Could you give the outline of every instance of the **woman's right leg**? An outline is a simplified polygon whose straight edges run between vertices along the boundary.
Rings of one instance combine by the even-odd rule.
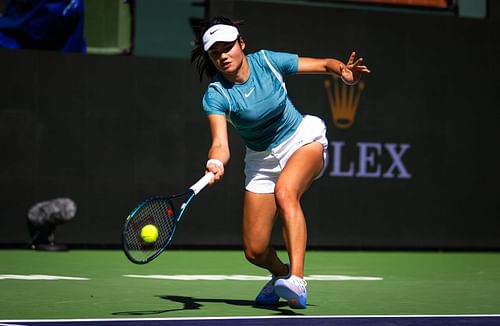
[[[273,227],[277,217],[277,208],[274,195],[273,193],[266,194],[262,194],[246,191],[244,196],[243,219],[243,243],[245,255],[248,261],[255,265],[266,269],[276,276],[284,276],[288,274],[288,268],[278,257],[274,249],[270,247],[270,243]]]

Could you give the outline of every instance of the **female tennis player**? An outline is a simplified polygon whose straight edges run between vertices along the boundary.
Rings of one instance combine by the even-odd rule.
[[[298,73],[325,73],[340,76],[346,84],[356,84],[364,73],[370,73],[362,58],[355,59],[355,52],[351,54],[346,65],[338,60],[301,57],[295,54],[263,50],[249,54],[245,54],[245,42],[239,31],[239,24],[225,17],[216,17],[209,22],[192,52],[191,62],[196,64],[201,79],[204,73],[211,79],[202,101],[204,110],[207,114],[211,133],[211,144],[205,171],[215,173],[214,182],[220,181],[224,174],[224,167],[230,159],[227,129],[227,122],[234,126],[246,144],[245,169],[245,188],[243,214],[243,243],[245,255],[250,262],[271,272],[273,276],[255,298],[258,305],[276,305],[281,297],[287,300],[291,308],[306,308],[307,302],[306,282],[304,278],[304,261],[307,237],[305,217],[300,203],[301,197],[315,179],[323,173],[328,143],[325,124],[320,118],[300,113],[290,100],[283,80],[285,76]],[[289,264],[283,263],[270,245],[272,229],[278,215],[282,218],[283,238],[288,252]]]

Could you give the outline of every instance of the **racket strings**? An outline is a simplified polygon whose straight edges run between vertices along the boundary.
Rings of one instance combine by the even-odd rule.
[[[137,261],[144,261],[157,252],[163,249],[164,245],[168,242],[175,229],[175,215],[171,204],[167,198],[158,198],[150,201],[143,205],[132,217],[126,227],[124,234],[124,241],[129,254]],[[150,243],[144,241],[141,236],[141,232],[142,228],[149,224],[155,225],[158,230],[158,238],[154,241]]]

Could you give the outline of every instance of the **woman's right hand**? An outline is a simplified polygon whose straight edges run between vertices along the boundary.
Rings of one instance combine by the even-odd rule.
[[[218,182],[223,177],[224,173],[224,167],[223,163],[219,160],[215,159],[210,159],[207,161],[206,168],[206,173],[211,172],[214,174],[214,178],[208,183],[211,184]]]

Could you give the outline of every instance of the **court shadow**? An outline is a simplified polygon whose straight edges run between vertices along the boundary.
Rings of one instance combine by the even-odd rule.
[[[276,312],[276,315],[304,315],[289,308],[286,302],[280,302],[276,305],[272,306],[262,305],[256,305],[254,300],[241,300],[229,299],[207,298],[198,298],[183,296],[163,295],[158,297],[162,299],[182,304],[182,308],[159,310],[133,311],[119,312],[111,313],[114,315],[153,315],[167,313],[176,311],[193,310],[198,310],[202,308],[204,303],[218,303],[236,306],[246,306],[254,308],[272,311]]]

